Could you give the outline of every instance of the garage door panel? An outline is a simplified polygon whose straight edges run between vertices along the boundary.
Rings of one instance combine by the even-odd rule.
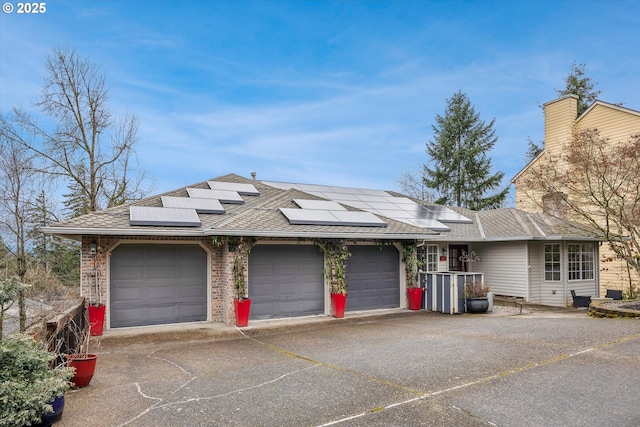
[[[187,284],[183,283],[178,290],[179,294],[178,294],[181,299],[188,299],[192,298],[194,299],[206,297],[206,293],[203,293],[202,288],[199,284]]]
[[[349,250],[352,255],[347,262],[347,299],[346,310],[359,310],[389,308],[398,308],[400,303],[399,256],[398,250],[391,246],[350,246]]]
[[[144,288],[141,284],[134,284],[127,287],[114,287],[112,282],[111,299],[114,300],[123,302],[130,301],[139,301],[142,299]]]
[[[207,320],[207,254],[199,245],[143,244],[125,244],[117,247],[111,255],[110,275],[111,279],[110,298],[111,306],[110,311],[112,327],[136,326]]]
[[[253,248],[249,260],[249,297],[253,300],[250,313],[251,319],[274,318],[319,314],[324,312],[323,257],[321,252],[314,246],[259,245]]]
[[[163,280],[165,279],[170,280],[174,280],[176,277],[176,267],[171,265],[161,264],[156,265],[147,265],[145,269],[145,277],[151,280],[156,279]]]
[[[116,270],[112,269],[110,275],[112,281],[121,280],[125,280],[142,279],[144,276],[144,267],[140,265],[122,265]]]

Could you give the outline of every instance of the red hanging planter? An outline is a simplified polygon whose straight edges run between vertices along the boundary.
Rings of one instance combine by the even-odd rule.
[[[346,294],[338,293],[330,293],[333,317],[338,318],[343,318],[346,304]]]
[[[236,321],[236,326],[240,327],[244,327],[248,325],[249,314],[251,301],[250,299],[246,298],[241,301],[236,298],[234,302]]]
[[[101,336],[103,333],[105,314],[106,305],[100,304],[102,305],[88,305],[88,312],[90,328],[90,336]]]
[[[409,310],[420,310],[422,303],[423,292],[422,288],[408,288],[407,291]]]

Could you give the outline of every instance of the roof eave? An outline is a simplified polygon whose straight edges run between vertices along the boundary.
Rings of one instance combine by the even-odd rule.
[[[311,232],[296,232],[241,230],[189,230],[143,229],[118,229],[86,228],[46,227],[42,230],[48,234],[62,235],[79,240],[82,235],[141,236],[195,237],[218,236],[242,236],[288,238],[309,238],[350,239],[402,240],[429,240],[438,235],[426,233],[422,234],[378,233],[328,232],[317,231]]]

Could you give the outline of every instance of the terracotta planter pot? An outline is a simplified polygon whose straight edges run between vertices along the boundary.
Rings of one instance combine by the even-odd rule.
[[[90,327],[90,336],[101,336],[103,332],[106,305],[102,305],[98,306],[90,305],[88,307],[88,312]]]
[[[346,304],[346,294],[339,293],[335,294],[332,293],[330,296],[331,298],[331,304],[333,317],[338,318],[343,318]]]
[[[423,294],[423,289],[418,287],[419,288],[408,288],[407,291],[408,301],[408,305],[410,310],[419,310],[421,309]]]
[[[251,300],[247,298],[241,301],[237,299],[234,299],[235,314],[236,320],[236,326],[240,327],[244,327],[248,325],[248,321],[249,317]]]
[[[97,354],[73,354],[67,356],[68,366],[75,368],[75,373],[71,381],[78,387],[85,387],[89,384],[94,374],[97,360]]]

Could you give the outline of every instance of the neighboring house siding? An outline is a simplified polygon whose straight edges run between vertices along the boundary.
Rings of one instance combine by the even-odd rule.
[[[545,119],[545,136],[544,147],[546,152],[555,154],[562,151],[563,146],[569,141],[577,115],[577,99],[573,97],[567,97],[544,105]]]
[[[475,272],[484,273],[485,281],[495,295],[504,295],[527,298],[527,267],[528,263],[527,256],[527,242],[515,242],[479,243],[474,244],[470,249],[476,251],[477,255],[481,257],[481,261],[476,263],[471,269]]]
[[[578,121],[576,126],[578,130],[591,129],[598,129],[602,135],[608,137],[612,142],[627,141],[632,134],[640,132],[640,116],[622,113],[618,110],[600,105],[595,105],[585,116]]]
[[[588,129],[597,129],[602,137],[607,138],[613,143],[627,140],[634,134],[640,133],[640,113],[623,108],[598,102],[592,105],[581,117],[577,118],[577,100],[572,97],[567,97],[545,104],[544,108],[545,118],[545,138],[543,154],[526,168],[521,175],[514,179],[516,200],[516,208],[533,212],[542,212],[541,203],[543,194],[539,192],[532,192],[524,187],[523,178],[528,172],[535,169],[536,165],[547,161],[547,156],[557,156],[562,154],[571,137],[573,131],[580,131]],[[636,285],[640,282],[640,278],[635,271],[629,271],[626,262],[617,259],[606,243],[600,249],[599,263],[601,268],[599,272],[601,296],[605,294],[607,289],[615,289],[628,290],[630,278]],[[569,212],[570,219],[580,221],[580,218],[572,217]]]

